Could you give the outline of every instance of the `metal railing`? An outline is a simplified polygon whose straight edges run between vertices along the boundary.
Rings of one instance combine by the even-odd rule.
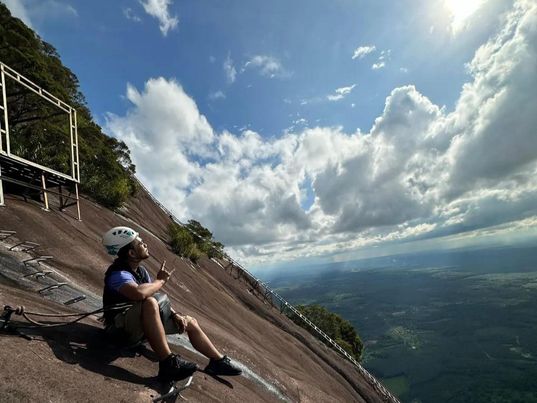
[[[384,401],[395,403],[401,402],[391,393],[372,375],[353,357],[316,325],[304,315],[297,310],[293,305],[286,301],[283,297],[273,290],[264,282],[256,277],[246,269],[242,265],[226,254],[225,260],[237,267],[245,273],[258,284],[262,286],[270,295],[280,301],[281,307],[287,308],[301,319],[326,341],[326,342],[347,359],[356,367],[358,371],[382,397]],[[160,207],[173,221],[187,229],[195,236],[201,239],[205,238],[193,231],[178,219],[176,218],[174,214],[158,201],[144,185],[135,177],[133,177],[144,190],[156,205]],[[222,268],[225,269],[216,259],[211,259],[215,262]]]

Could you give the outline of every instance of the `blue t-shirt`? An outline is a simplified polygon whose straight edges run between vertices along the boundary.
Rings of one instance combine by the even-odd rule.
[[[131,283],[137,284],[134,276],[131,272],[127,271],[113,271],[106,279],[106,284],[108,287],[116,292],[119,292],[119,290],[124,284]],[[148,272],[149,282],[153,281],[152,280]]]

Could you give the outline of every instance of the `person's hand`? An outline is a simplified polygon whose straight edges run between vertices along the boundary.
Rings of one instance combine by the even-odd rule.
[[[178,329],[178,333],[181,334],[185,331],[188,324],[188,320],[186,316],[183,316],[177,313],[173,313],[173,318],[176,324]]]
[[[175,270],[175,269],[171,271],[167,271],[165,268],[166,260],[164,260],[161,265],[161,267],[158,273],[157,274],[157,278],[158,280],[162,280],[165,282],[167,282]]]

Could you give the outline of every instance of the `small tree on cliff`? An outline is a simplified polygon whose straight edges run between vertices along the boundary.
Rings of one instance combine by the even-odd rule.
[[[332,312],[320,305],[314,304],[312,305],[300,305],[296,306],[297,310],[310,320],[358,361],[360,360],[363,352],[363,343],[358,334],[350,322],[344,319],[340,316]],[[325,339],[316,333],[296,315],[291,312],[288,315],[295,323],[309,331],[320,340],[326,343]]]
[[[186,226],[182,226],[175,223],[170,223],[168,230],[170,238],[170,245],[175,254],[186,257],[196,263],[204,254],[211,258],[222,258],[224,245],[221,243],[213,240],[211,232],[195,220],[190,220]]]

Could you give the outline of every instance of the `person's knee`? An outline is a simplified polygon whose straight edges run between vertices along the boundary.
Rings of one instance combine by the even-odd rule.
[[[186,330],[188,331],[194,329],[198,329],[199,327],[198,321],[194,318],[190,316],[186,316],[187,323]]]
[[[142,303],[142,308],[143,312],[152,314],[155,313],[159,313],[159,306],[157,300],[153,297],[147,297]]]

